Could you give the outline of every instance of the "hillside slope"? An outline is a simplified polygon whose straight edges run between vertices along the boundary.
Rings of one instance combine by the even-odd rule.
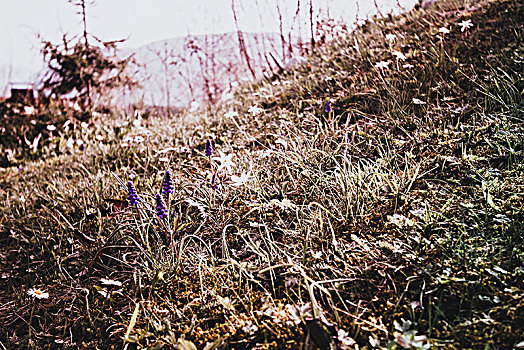
[[[48,159],[20,164],[0,172],[0,276],[6,283],[0,284],[0,341],[7,349],[25,346],[88,348],[268,349],[279,348],[361,349],[382,348],[510,349],[523,347],[524,301],[523,192],[524,167],[523,36],[524,0],[477,1],[443,0],[435,7],[367,23],[346,38],[319,49],[307,62],[286,74],[242,88],[232,100],[213,111],[188,112],[170,120],[140,114],[100,116],[82,125],[74,121],[40,150]],[[173,182],[165,180],[167,169]]]

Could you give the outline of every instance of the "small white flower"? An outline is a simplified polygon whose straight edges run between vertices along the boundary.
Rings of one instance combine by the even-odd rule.
[[[396,35],[394,34],[389,33],[388,35],[387,33],[385,37],[387,41],[391,42],[395,40],[396,39]]]
[[[134,139],[133,138],[132,136],[125,136],[122,141],[127,144],[132,143]]]
[[[145,138],[143,136],[137,135],[139,136],[135,136],[133,140],[134,142],[138,144],[139,143],[141,143],[145,141]]]
[[[390,62],[382,61],[378,62],[377,62],[374,67],[378,69],[388,69],[389,67]]]
[[[118,286],[118,287],[122,286],[122,283],[120,281],[116,281],[116,280],[102,278],[101,281],[100,279],[101,284],[109,286]]]
[[[134,127],[138,127],[137,128],[141,126],[142,121],[142,117],[139,113],[136,118],[132,123]]]
[[[233,154],[225,155],[223,152],[219,151],[220,157],[213,157],[213,159],[218,161],[221,163],[218,169],[218,171],[223,170],[221,169],[226,169],[228,173],[232,173],[232,168],[233,166],[234,168],[235,164],[232,160]]]
[[[388,221],[396,226],[400,228],[407,227],[413,227],[415,224],[415,222],[408,218],[402,215],[398,214],[395,214],[391,216],[387,216]]]
[[[369,342],[372,347],[378,347],[380,345],[380,341],[375,338],[371,336],[369,336]]]
[[[445,34],[449,34],[450,32],[450,30],[449,29],[445,27],[441,27],[440,29],[439,27],[439,33]]]
[[[218,302],[227,310],[234,310],[234,304],[232,300],[228,297],[223,298],[223,297],[217,295]]]
[[[55,125],[47,125],[47,130],[50,131],[55,131],[57,129]]]
[[[468,29],[473,26],[471,19],[470,19],[463,21],[457,24],[461,27],[461,32],[463,32],[467,30]]]
[[[404,64],[402,67],[406,69],[410,69],[414,68],[414,65],[410,64]]]
[[[89,123],[83,122],[81,123],[81,127],[85,129],[88,128],[89,125],[87,124]]]
[[[242,330],[246,333],[250,335],[254,334],[258,329],[259,328],[250,321],[248,321],[242,328]]]
[[[250,113],[254,116],[261,114],[264,110],[261,108],[255,105],[249,108],[248,111]]]
[[[397,59],[398,60],[406,61],[404,60],[406,60],[406,56],[401,52],[396,50],[393,50],[392,53]]]
[[[349,336],[348,332],[342,329],[339,329],[338,332],[337,337],[340,342],[347,346],[351,346],[355,344],[356,344],[355,340],[350,337]]]
[[[29,295],[32,297],[39,299],[48,299],[49,297],[49,293],[35,288],[36,289],[31,289],[28,291],[28,295]]]
[[[35,108],[31,106],[24,106],[24,113],[27,115],[31,115],[35,113]]]
[[[98,134],[95,136],[95,139],[98,141],[103,141],[104,139],[104,137],[102,135]]]
[[[417,98],[413,98],[412,101],[414,104],[419,105],[423,105],[427,103]]]
[[[228,119],[232,119],[239,116],[238,112],[234,111],[229,111],[224,114],[224,117]]]
[[[249,181],[249,180],[253,177],[249,175],[249,173],[242,172],[241,176],[232,175],[231,178],[231,179],[233,182],[233,186],[239,187],[243,185]]]

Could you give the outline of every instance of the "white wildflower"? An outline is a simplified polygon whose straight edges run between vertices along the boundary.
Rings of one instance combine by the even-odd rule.
[[[27,115],[31,115],[35,113],[35,108],[31,106],[24,106],[24,113]]]
[[[264,110],[261,108],[255,105],[249,108],[248,111],[250,113],[254,116],[261,114]]]
[[[259,328],[250,321],[248,321],[242,328],[242,329],[246,334],[253,335],[258,329]]]
[[[413,227],[415,223],[415,222],[408,218],[400,214],[395,214],[391,216],[387,216],[389,223],[393,224],[398,227],[400,228],[407,227]]]
[[[101,284],[109,286],[118,286],[118,287],[122,286],[122,283],[120,281],[116,281],[116,280],[102,278],[101,281],[100,279]]]
[[[457,24],[461,27],[461,31],[463,32],[467,30],[468,29],[473,26],[471,19],[470,19],[463,21]]]
[[[233,182],[233,186],[240,187],[246,184],[246,183],[253,177],[249,175],[249,173],[242,172],[241,176],[232,175],[231,178],[231,179]]]
[[[238,112],[234,111],[229,111],[224,114],[224,117],[228,119],[232,119],[239,116]]]
[[[450,32],[450,30],[449,29],[445,27],[441,27],[440,29],[439,27],[439,33],[445,34],[449,34]]]
[[[393,50],[392,53],[397,59],[398,60],[406,61],[404,60],[406,60],[406,56],[401,52],[396,50]]]
[[[57,129],[55,125],[47,125],[47,130],[50,131],[55,131]]]
[[[47,292],[42,291],[41,289],[35,289],[30,289],[27,294],[34,298],[41,299],[48,299],[49,297],[49,293]]]
[[[380,343],[379,340],[371,336],[369,336],[369,342],[372,347],[379,347]]]
[[[220,157],[213,157],[213,159],[219,161],[220,163],[218,170],[219,171],[223,169],[226,169],[228,173],[232,173],[232,169],[235,165],[236,164],[232,161],[233,155],[234,154],[225,155],[223,152],[219,151]]]
[[[342,329],[339,329],[338,332],[337,337],[340,342],[347,346],[351,346],[356,344],[355,340],[350,337],[349,336],[348,332]]]
[[[382,61],[378,62],[377,62],[374,67],[378,69],[388,69],[389,67],[390,62]]]
[[[419,105],[423,105],[427,103],[417,98],[413,98],[412,101],[414,104]]]
[[[387,41],[391,42],[395,40],[396,39],[396,35],[394,34],[389,33],[388,35],[387,33],[385,37]]]
[[[136,119],[132,122],[133,126],[138,128],[139,127],[141,126],[142,120],[142,116],[139,114],[138,114]]]
[[[231,310],[230,311],[234,310],[234,304],[232,300],[228,297],[226,297],[224,298],[218,295],[217,294],[217,299],[220,304],[227,310]]]

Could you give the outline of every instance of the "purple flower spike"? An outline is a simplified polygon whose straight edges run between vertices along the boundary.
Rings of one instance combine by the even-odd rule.
[[[162,186],[162,193],[165,195],[167,195],[174,192],[174,185],[172,179],[171,174],[169,170],[168,169],[165,173],[165,175]]]
[[[325,110],[326,113],[328,113],[332,111],[331,102],[330,100],[329,100],[326,105]]]
[[[132,182],[130,180],[127,184],[128,194],[129,206],[133,206],[137,204],[140,200],[140,199],[134,186]]]
[[[168,214],[168,212],[166,206],[166,205],[160,194],[157,193],[156,196],[156,210],[157,216],[161,219],[167,218]]]
[[[211,140],[209,139],[207,139],[206,143],[205,154],[207,157],[211,157],[213,152],[212,147]]]

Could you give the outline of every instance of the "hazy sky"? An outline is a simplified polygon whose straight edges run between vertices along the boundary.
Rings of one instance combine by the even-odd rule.
[[[235,31],[230,0],[98,0],[93,7],[88,8],[88,31],[105,41],[121,39],[128,39],[124,46],[136,47],[155,41],[183,35]],[[11,80],[19,80],[30,79],[31,75],[41,67],[40,44],[39,35],[46,40],[58,43],[64,33],[77,34],[82,32],[81,17],[76,14],[77,9],[66,0],[0,0],[0,90],[6,79],[7,70],[12,70]],[[280,4],[284,20],[291,19],[295,11],[297,0],[235,0],[239,13],[241,28],[245,31],[278,31],[278,20],[275,3]],[[357,11],[357,1],[361,19],[365,18],[374,7],[374,0],[312,0],[315,8],[325,14],[328,10],[332,17],[354,22]],[[377,0],[386,12],[397,4],[397,0]],[[408,9],[417,0],[399,0],[400,4]],[[310,0],[302,0],[305,7]]]

